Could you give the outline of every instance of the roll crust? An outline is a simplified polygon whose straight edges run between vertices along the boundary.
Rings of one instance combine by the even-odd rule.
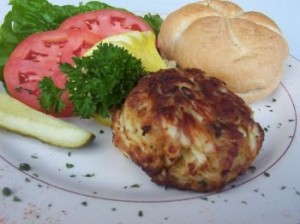
[[[208,0],[189,4],[170,14],[163,23],[158,38],[158,45],[162,54],[168,59],[176,61],[181,68],[199,68],[205,71],[208,75],[216,77],[225,82],[230,90],[242,97],[247,103],[251,103],[263,98],[272,92],[279,84],[283,74],[284,63],[288,53],[288,46],[278,26],[270,18],[263,14],[258,12],[245,12],[237,5],[229,1],[213,0]]]

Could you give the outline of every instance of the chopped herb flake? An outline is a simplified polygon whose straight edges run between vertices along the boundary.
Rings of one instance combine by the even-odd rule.
[[[283,190],[286,189],[286,186],[283,186],[279,189]]]
[[[87,202],[85,201],[81,203],[83,206],[87,206]]]
[[[35,154],[34,154],[30,156],[32,157],[30,158],[37,159],[38,159],[38,156]]]
[[[269,177],[270,177],[270,174],[268,172],[264,172],[264,176]]]
[[[200,196],[200,199],[207,201],[208,201],[208,198],[205,196]]]
[[[27,171],[31,170],[31,166],[29,164],[25,163],[21,163],[19,166],[19,170],[26,171]]]
[[[69,168],[73,168],[75,166],[73,164],[67,163],[66,162],[66,167]]]
[[[139,218],[140,217],[143,217],[144,213],[143,215],[143,211],[140,210],[138,213]]]
[[[96,175],[94,174],[88,174],[84,175],[84,177],[92,177]]]
[[[4,187],[2,190],[2,194],[5,196],[10,196],[12,193],[11,189],[7,187]]]
[[[129,187],[133,188],[139,188],[141,186],[138,184],[134,184]]]
[[[33,173],[33,176],[38,177],[40,176],[36,173]]]
[[[21,200],[19,197],[15,196],[13,198],[14,203],[15,202],[20,202]]]
[[[251,166],[247,169],[252,173],[254,173],[256,169],[256,167],[255,166]]]

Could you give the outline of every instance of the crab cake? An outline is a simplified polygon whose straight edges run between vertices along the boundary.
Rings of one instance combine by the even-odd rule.
[[[207,76],[204,72],[198,69],[165,69],[142,78],[128,96],[122,108],[113,112],[113,143],[125,156],[129,158],[139,166],[150,176],[152,181],[160,185],[169,186],[184,190],[192,190],[200,192],[217,191],[222,189],[226,183],[234,179],[247,170],[257,155],[263,143],[264,133],[260,125],[253,120],[252,112],[242,99],[227,89],[224,83],[215,78]]]

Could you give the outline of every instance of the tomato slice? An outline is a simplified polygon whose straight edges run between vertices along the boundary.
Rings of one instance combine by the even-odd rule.
[[[10,94],[17,99],[31,107],[44,112],[39,103],[38,98],[40,91],[38,84],[45,76],[51,77],[57,87],[64,88],[66,77],[60,70],[59,65],[61,63],[74,63],[71,58],[81,56],[96,43],[99,41],[99,36],[89,32],[74,30],[53,30],[34,34],[28,37],[17,46],[10,56],[4,68],[4,79]],[[66,104],[66,108],[59,114],[52,114],[56,116],[71,116],[73,108],[72,104],[69,100],[66,91],[62,97],[63,100]]]
[[[152,28],[141,18],[129,12],[111,9],[104,9],[102,10],[91,11],[84,13],[78,14],[67,19],[60,25],[59,29],[67,29],[82,30],[92,32],[98,35],[103,38],[116,34],[131,31],[152,31]]]

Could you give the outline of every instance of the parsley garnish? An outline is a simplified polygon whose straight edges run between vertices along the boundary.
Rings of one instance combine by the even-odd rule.
[[[120,106],[123,102],[128,94],[137,83],[140,77],[146,74],[142,65],[141,60],[134,57],[125,49],[113,45],[111,44],[103,43],[98,45],[91,55],[80,58],[73,58],[75,66],[65,63],[60,66],[61,71],[67,75],[67,81],[65,87],[74,106],[74,113],[82,118],[90,118],[96,113],[100,114],[104,117],[108,117],[112,108]],[[40,96],[41,106],[48,111],[50,109],[44,105],[48,105],[51,100],[51,110],[60,109],[61,99],[57,97],[60,93],[58,93],[60,90],[56,88],[53,82],[49,82],[49,80],[44,81],[45,77],[40,83],[42,91],[41,98]],[[57,101],[53,102],[55,98]]]
[[[64,89],[63,89],[56,87],[51,77],[44,77],[39,83],[39,87],[44,94],[41,94],[39,98],[39,102],[42,107],[46,110],[48,111],[52,110],[56,113],[58,113],[66,107],[65,103],[61,100],[61,97],[64,92]]]

